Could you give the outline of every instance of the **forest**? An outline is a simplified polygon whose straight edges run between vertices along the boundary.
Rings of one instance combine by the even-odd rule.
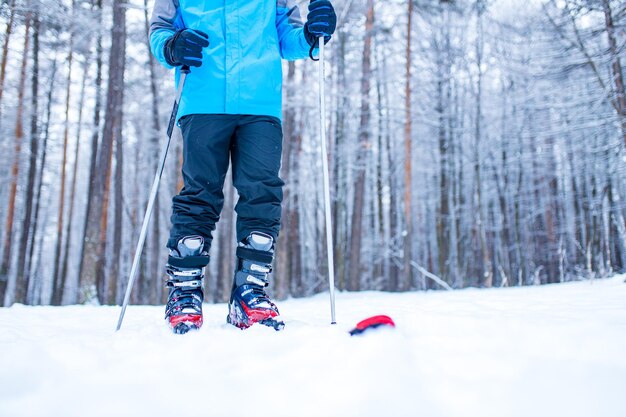
[[[321,158],[329,160],[336,283],[338,290],[409,291],[535,285],[608,277],[626,268],[626,101],[622,63],[626,55],[626,3],[616,0],[334,0],[339,25],[326,50],[326,94],[328,155],[321,155],[316,61],[283,62],[283,153],[281,177],[285,181],[282,222],[270,291],[276,298],[303,297],[328,290]],[[153,0],[2,0],[0,7],[0,247],[0,304],[60,305],[81,303],[120,304],[123,295],[175,93],[173,73],[160,66],[149,52],[148,33]],[[182,140],[176,128],[131,301],[136,304],[162,304],[167,295],[164,281],[172,198],[181,188]],[[229,298],[234,264],[236,191],[227,175],[224,209],[214,237],[204,290],[208,302],[223,302]],[[298,1],[302,15],[306,17],[307,1]]]

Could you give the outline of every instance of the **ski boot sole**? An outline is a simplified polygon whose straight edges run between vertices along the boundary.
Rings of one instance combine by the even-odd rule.
[[[185,323],[179,323],[179,324],[175,326],[172,330],[175,334],[185,334],[189,332],[191,330],[199,330],[198,326],[193,325],[189,325]]]

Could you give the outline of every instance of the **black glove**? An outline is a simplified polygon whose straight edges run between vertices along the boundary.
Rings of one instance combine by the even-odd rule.
[[[199,67],[202,65],[202,48],[209,46],[208,35],[201,31],[190,29],[181,29],[166,41],[164,48],[164,56],[169,65],[176,66],[184,65],[188,66]]]
[[[312,0],[308,7],[309,11],[306,24],[304,26],[304,32],[305,38],[310,46],[313,48],[318,47],[318,39],[320,36],[324,36],[325,44],[329,41],[336,28],[337,20],[336,14],[330,0]]]

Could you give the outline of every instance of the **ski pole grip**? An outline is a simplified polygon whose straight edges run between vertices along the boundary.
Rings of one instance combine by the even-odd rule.
[[[183,65],[181,68],[181,73],[188,74],[190,73],[190,67],[186,65]],[[316,0],[312,0],[314,1]]]

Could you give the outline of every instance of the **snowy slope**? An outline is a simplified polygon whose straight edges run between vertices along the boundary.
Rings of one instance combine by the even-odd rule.
[[[313,416],[528,417],[626,417],[626,285],[622,276],[608,280],[537,287],[400,294],[373,293],[337,294],[338,325],[330,327],[327,295],[279,303],[287,328],[279,334],[268,328],[254,328],[243,332],[224,324],[226,305],[205,305],[205,326],[198,332],[184,336],[171,335],[162,322],[162,307],[129,307],[122,331],[113,332],[120,308],[83,306],[55,308],[14,306],[0,311],[0,417],[77,416],[260,416],[285,417]],[[358,337],[349,337],[345,332],[360,319],[382,312],[394,317],[398,329],[380,330]]]

